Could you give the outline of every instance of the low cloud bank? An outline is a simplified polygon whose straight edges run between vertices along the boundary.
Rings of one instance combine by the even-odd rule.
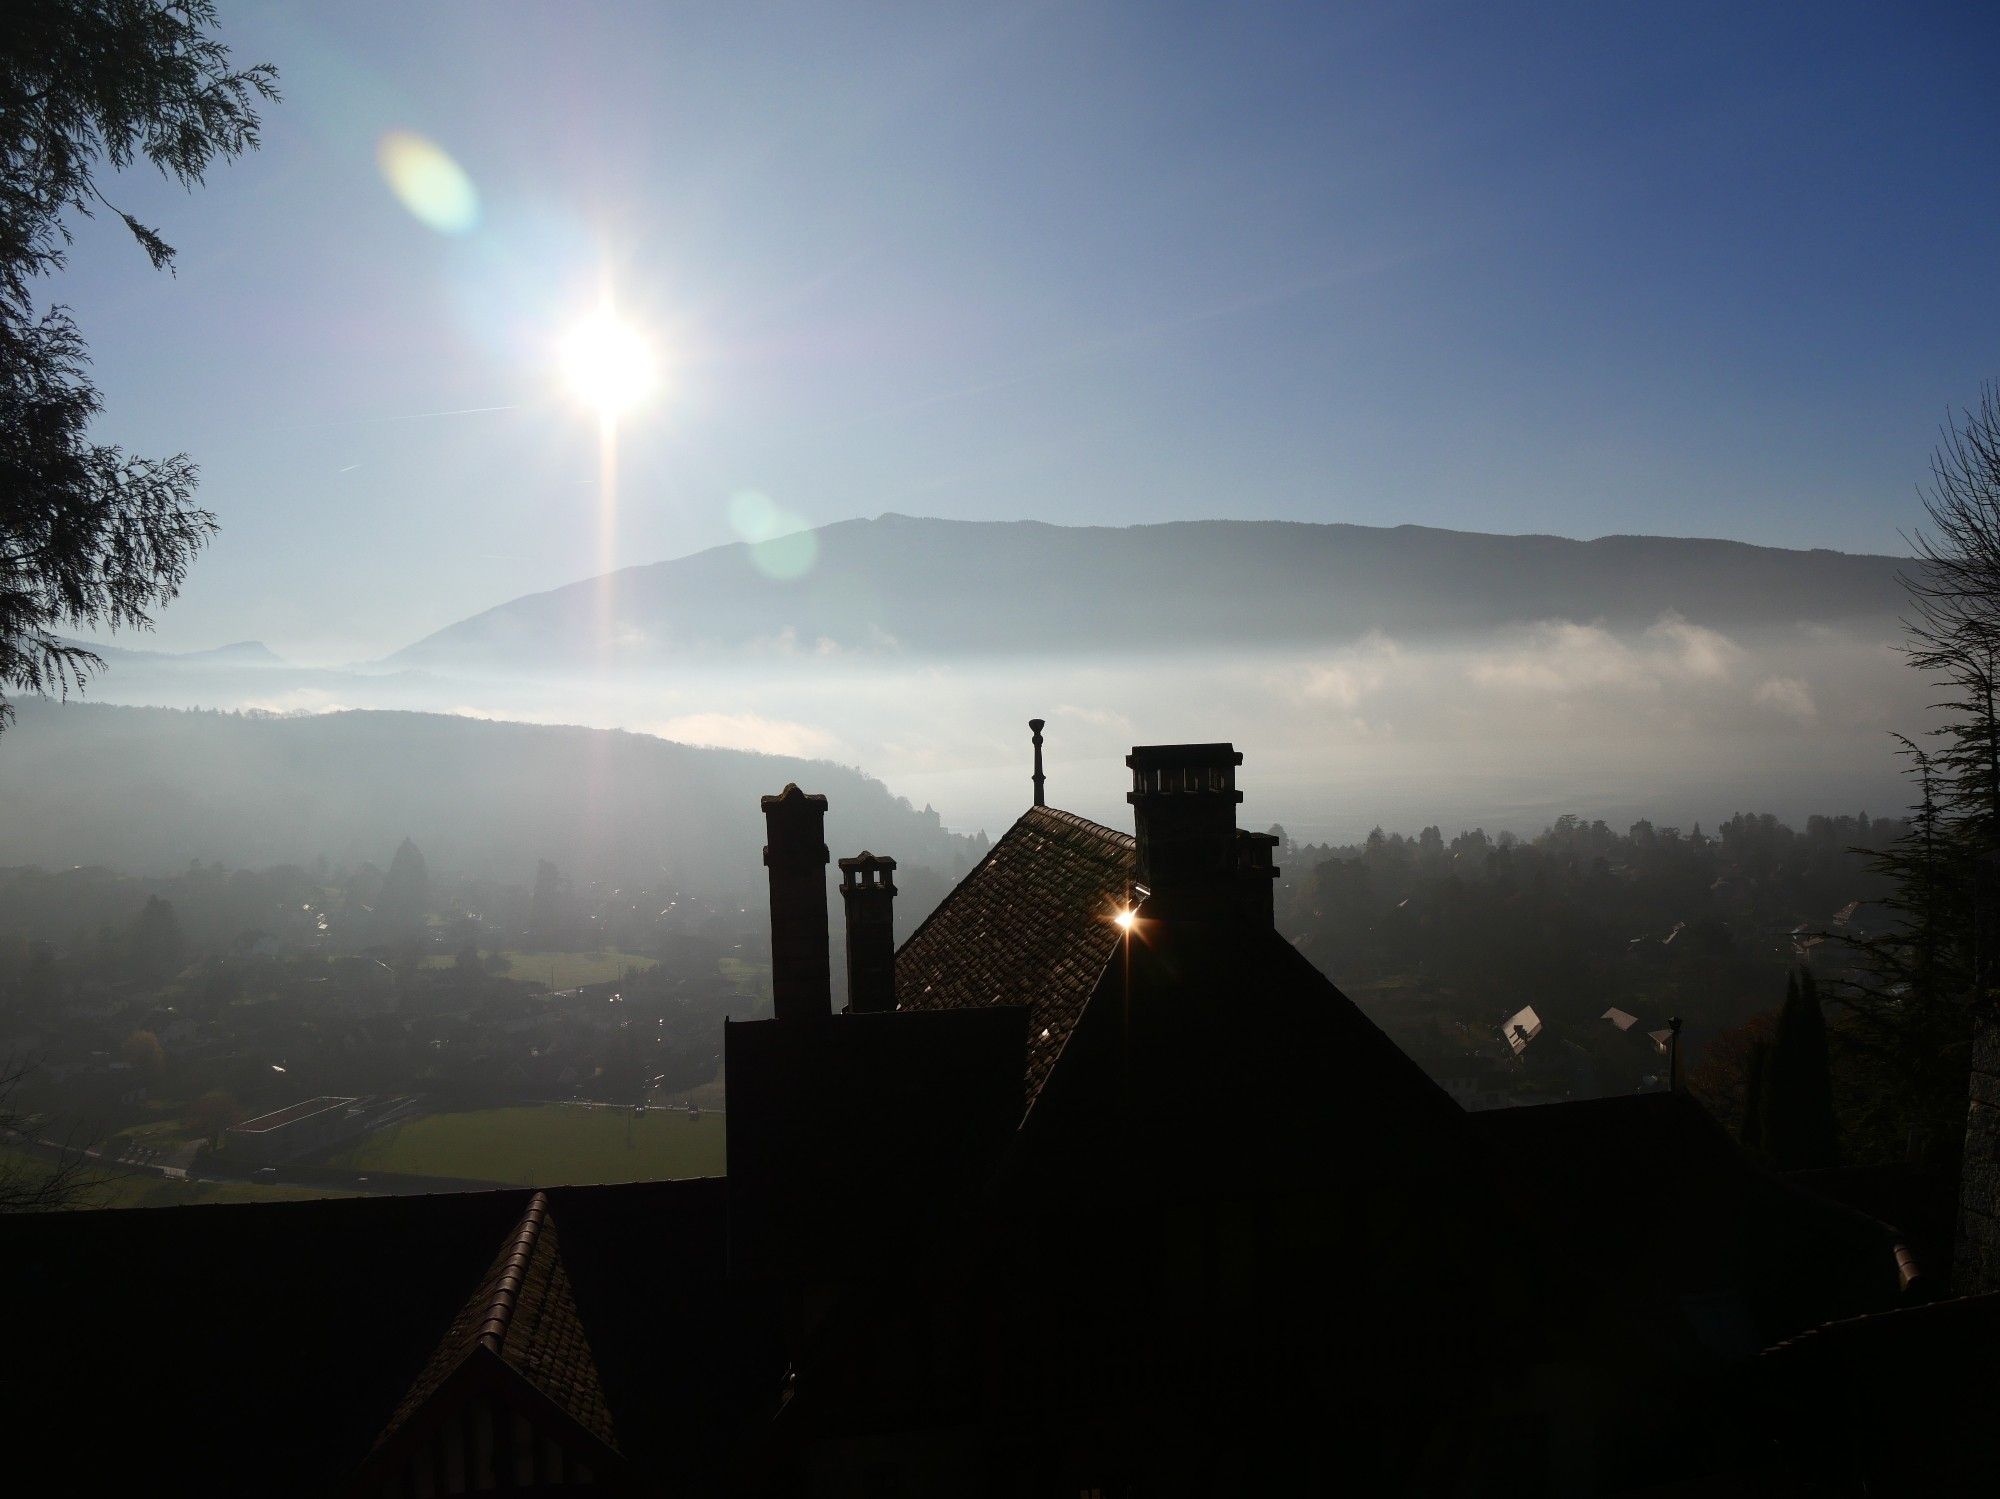
[[[933,802],[951,827],[999,832],[1028,802],[1027,718],[1046,716],[1051,799],[1114,824],[1126,822],[1124,756],[1134,742],[1229,738],[1247,753],[1245,823],[1283,822],[1300,837],[1351,839],[1377,823],[1413,829],[1427,822],[1532,832],[1561,811],[1694,822],[1753,807],[1797,819],[1813,811],[1895,811],[1907,800],[1888,733],[1923,729],[1931,695],[1898,655],[1894,620],[1840,628],[1817,624],[1728,633],[1670,612],[1635,630],[1558,618],[1458,639],[1403,639],[1378,631],[1323,650],[1160,654],[1078,666],[1074,660],[984,659],[964,667],[800,652],[721,669],[551,679],[403,672],[390,675],[233,673],[226,667],[116,667],[92,684],[99,701],[313,711],[338,706],[414,709],[630,729],[694,743],[813,757],[862,767],[917,803]]]

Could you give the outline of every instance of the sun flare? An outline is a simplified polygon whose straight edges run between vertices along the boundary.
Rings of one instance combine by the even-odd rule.
[[[638,329],[605,308],[573,327],[562,341],[560,356],[563,376],[575,398],[607,419],[622,415],[648,398],[658,386],[658,364],[651,344]]]

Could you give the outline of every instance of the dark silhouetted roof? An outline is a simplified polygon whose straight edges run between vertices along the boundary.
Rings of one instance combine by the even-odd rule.
[[[1902,1291],[1897,1234],[1889,1226],[1755,1167],[1695,1098],[1675,1091],[1475,1112],[1467,1119],[1492,1152],[1503,1190],[1552,1242],[1561,1244],[1576,1270],[1607,1283],[1635,1304],[1645,1304],[1717,1353],[1752,1353],[1834,1311],[1852,1315],[1893,1305]]]
[[[505,1190],[0,1217],[0,1281],[20,1289],[8,1322],[8,1350],[36,1375],[11,1390],[9,1413],[19,1430],[39,1432],[48,1450],[90,1451],[93,1485],[108,1491],[193,1487],[210,1494],[344,1494],[374,1443],[504,1245],[513,1247],[533,1193]],[[725,1182],[716,1179],[550,1189],[546,1198],[561,1228],[560,1253],[624,1458],[670,1492],[714,1492],[729,1435],[763,1416],[784,1369],[767,1302],[727,1283]],[[526,1299],[515,1303],[507,1345],[561,1351],[553,1323],[530,1334]],[[103,1410],[119,1410],[119,1442],[100,1441]]]
[[[903,1262],[982,1187],[1021,1120],[1026,1014],[1018,1005],[908,1014],[864,1014],[738,1022],[726,1026],[729,1259],[732,1273],[746,1276],[864,1274]]]
[[[1760,1387],[1774,1401],[1791,1449],[1807,1457],[1809,1472],[1830,1491],[1912,1498],[1991,1491],[2000,1461],[2000,1426],[1991,1416],[2000,1395],[2000,1293],[1906,1307],[1821,1325],[1766,1350],[1757,1361]]]
[[[391,1439],[469,1358],[495,1357],[545,1396],[588,1433],[615,1450],[611,1417],[562,1259],[546,1192],[535,1193],[486,1273],[464,1305],[378,1440],[378,1447]]]
[[[1126,902],[1134,861],[1133,837],[1045,805],[1028,810],[903,945],[895,959],[898,1007],[918,1011],[1024,1005],[1030,1010],[1025,1103],[1030,1109],[1117,944],[1119,932],[1110,919]]]

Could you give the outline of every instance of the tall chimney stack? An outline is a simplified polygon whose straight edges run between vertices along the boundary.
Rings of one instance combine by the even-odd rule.
[[[895,859],[865,852],[839,861],[844,909],[849,1008],[855,1014],[888,1012],[896,1009],[893,917]]]
[[[1045,806],[1043,762],[1042,751],[1045,720],[1037,718],[1029,721],[1034,752],[1033,761],[1033,806]]]
[[[760,798],[767,823],[767,841],[762,858],[769,872],[772,937],[773,1014],[780,1020],[831,1015],[827,900],[824,871],[830,857],[823,839],[827,797],[803,792],[790,782],[779,795]]]
[[[1148,888],[1147,915],[1206,914],[1238,906],[1243,885],[1235,816],[1243,795],[1235,787],[1235,769],[1244,759],[1229,743],[1136,746],[1125,761],[1133,772],[1133,789],[1126,798],[1135,810],[1137,880]]]
[[[1240,906],[1248,918],[1264,926],[1275,926],[1275,883],[1280,871],[1274,862],[1274,853],[1279,840],[1275,833],[1238,832],[1238,881]]]

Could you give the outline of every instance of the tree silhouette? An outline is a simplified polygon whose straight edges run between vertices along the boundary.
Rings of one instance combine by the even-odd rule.
[[[383,925],[392,932],[401,932],[421,926],[427,913],[429,893],[427,866],[420,850],[407,836],[398,847],[375,901],[376,911]]]
[[[184,1122],[214,1145],[219,1146],[224,1132],[243,1118],[243,1111],[231,1094],[220,1090],[212,1090],[201,1095],[190,1104],[184,1116]]]
[[[1803,968],[1792,971],[1774,1038],[1762,1058],[1761,1085],[1757,1088],[1758,1145],[1774,1166],[1786,1170],[1830,1167],[1838,1162],[1826,1028],[1812,971]]]
[[[146,981],[157,982],[169,977],[181,967],[186,953],[185,942],[172,904],[157,895],[152,895],[135,919],[126,936],[126,952],[129,965],[134,975]]]
[[[87,1151],[90,1143],[73,1135],[58,1147],[53,1160],[18,1151],[0,1155],[0,1214],[19,1212],[46,1212],[91,1205],[104,1182],[90,1167]],[[20,1088],[34,1068],[28,1062],[0,1062],[0,1137],[26,1136],[39,1139],[46,1121],[18,1106]]]
[[[95,181],[100,164],[120,171],[141,157],[186,188],[199,184],[212,160],[232,158],[260,143],[256,100],[276,100],[275,71],[266,64],[233,71],[226,48],[211,33],[215,11],[209,0],[43,0],[11,8],[0,34],[0,688],[66,692],[103,665],[100,657],[56,632],[81,627],[146,628],[154,608],[174,598],[193,557],[217,528],[212,514],[193,505],[198,469],[185,454],[154,460],[89,440],[88,429],[102,402],[86,374],[87,348],[67,307],[35,305],[34,282],[63,269],[73,234],[66,217],[108,208],[126,224],[155,268],[171,268],[175,252],[157,232],[108,202]],[[0,695],[0,729],[12,713]]]
[[[141,1029],[131,1032],[121,1045],[120,1054],[122,1060],[149,1078],[157,1077],[165,1068],[165,1052],[157,1036],[153,1031]]]
[[[528,917],[529,940],[537,945],[553,948],[563,947],[567,931],[568,895],[567,887],[555,865],[544,858],[538,861],[531,896]]]
[[[1865,1080],[1849,1123],[1884,1142],[1903,1140],[1949,1159],[1958,1153],[1964,1137],[1974,1014],[1992,1003],[1976,991],[1976,880],[2000,855],[2000,387],[1987,384],[1977,405],[1946,427],[1932,456],[1931,481],[1922,493],[1928,524],[1912,539],[1920,564],[1903,578],[1912,608],[1904,653],[1941,693],[1935,749],[1897,735],[1920,787],[1907,833],[1873,862],[1896,886],[1888,904],[1901,919],[1897,931],[1851,940],[1861,958],[1859,979],[1836,994],[1853,1015],[1854,1070]]]

